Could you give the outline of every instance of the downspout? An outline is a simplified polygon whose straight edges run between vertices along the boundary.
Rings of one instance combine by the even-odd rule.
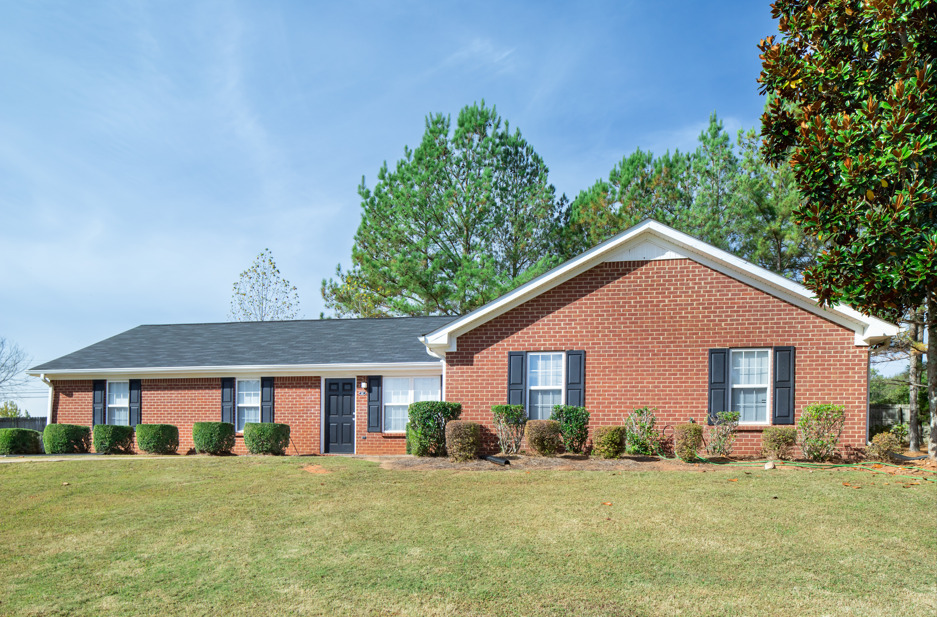
[[[47,379],[44,374],[40,374],[39,377],[42,382],[46,384],[49,388],[48,400],[47,409],[47,425],[52,424],[53,406],[53,385],[51,381]]]

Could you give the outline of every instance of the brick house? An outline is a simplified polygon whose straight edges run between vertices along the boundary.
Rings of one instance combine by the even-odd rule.
[[[141,326],[29,370],[50,384],[49,421],[90,425],[100,423],[170,423],[180,427],[181,452],[191,448],[191,423],[218,419],[235,423],[273,421],[291,424],[293,453],[403,453],[407,404],[420,400],[447,400],[463,403],[462,418],[483,424],[486,451],[498,449],[491,427],[491,405],[509,402],[526,405],[531,418],[547,418],[554,403],[583,404],[591,411],[591,427],[619,423],[637,406],[655,407],[660,425],[671,426],[692,419],[702,423],[719,411],[738,410],[742,416],[736,452],[757,455],[765,426],[793,424],[804,406],[815,402],[844,404],[848,416],[841,444],[861,447],[867,442],[869,346],[897,333],[897,327],[844,306],[821,308],[802,286],[656,222],[645,221],[475,311],[459,317],[432,317]],[[245,451],[239,438],[236,451]]]

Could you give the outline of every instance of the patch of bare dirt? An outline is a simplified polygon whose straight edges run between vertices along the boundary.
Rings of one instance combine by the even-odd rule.
[[[308,473],[315,474],[327,474],[332,473],[320,465],[316,464],[311,464],[313,465],[308,465],[302,468],[302,469]]]

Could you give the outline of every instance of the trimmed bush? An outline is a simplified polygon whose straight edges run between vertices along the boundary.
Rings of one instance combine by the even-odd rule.
[[[630,454],[643,455],[656,455],[662,452],[663,438],[656,429],[656,417],[653,408],[647,407],[635,408],[625,421],[626,435],[626,452]]]
[[[93,427],[93,441],[95,452],[102,454],[134,454],[134,427],[129,426],[100,424]]]
[[[560,422],[553,420],[530,420],[526,423],[525,436],[527,440],[528,447],[535,453],[542,456],[552,456],[559,452],[561,444],[561,431]]]
[[[676,456],[687,462],[695,461],[698,457],[698,452],[703,442],[703,427],[699,424],[691,423],[677,425],[674,430],[675,445],[674,448]]]
[[[284,455],[289,445],[290,435],[290,428],[289,424],[269,423],[245,423],[243,434],[246,447],[251,454],[261,454]]]
[[[835,453],[844,426],[845,418],[844,407],[840,405],[824,404],[816,404],[805,407],[797,423],[799,441],[804,456],[809,460],[822,462],[831,459]]]
[[[890,433],[895,436],[899,443],[903,445],[909,445],[910,437],[909,425],[906,423],[901,423],[891,426]]]
[[[511,455],[519,451],[524,434],[524,430],[528,419],[523,405],[496,405],[491,407],[495,426],[501,452]]]
[[[728,456],[733,449],[740,418],[740,412],[725,411],[721,412],[717,412],[715,424],[709,427],[709,440],[706,447],[709,454],[720,456]]]
[[[625,452],[627,427],[623,426],[600,426],[595,431],[593,442],[593,453],[601,458],[610,459],[618,459]]]
[[[234,424],[222,422],[195,422],[193,426],[193,440],[196,451],[213,455],[230,454],[234,447],[236,430]]]
[[[867,458],[873,460],[887,462],[892,460],[895,453],[899,452],[901,448],[901,444],[898,438],[890,432],[884,432],[873,437],[871,442],[866,449]]]
[[[762,452],[764,456],[770,460],[786,460],[790,458],[790,453],[793,447],[796,443],[797,431],[796,427],[792,426],[771,426],[764,429],[762,435]]]
[[[480,447],[481,435],[480,425],[474,422],[454,420],[447,423],[445,428],[446,448],[450,459],[457,462],[466,462],[476,458]]]
[[[410,445],[410,453],[417,456],[444,456],[446,452],[446,445],[445,427],[448,422],[458,419],[461,413],[461,404],[442,401],[423,401],[410,404],[408,411],[409,422],[408,427],[408,441]]]
[[[91,445],[91,429],[85,426],[66,424],[50,424],[45,427],[42,436],[44,449],[47,454],[60,454],[87,453]]]
[[[5,429],[0,429],[0,455],[17,455],[40,454],[43,452],[42,445],[42,434],[38,431],[29,429],[17,428],[7,428]]]
[[[565,405],[555,405],[550,418],[560,423],[560,429],[564,448],[567,452],[578,453],[584,453],[588,439],[588,426],[590,414],[585,407]]]
[[[179,446],[179,431],[177,427],[169,424],[138,424],[136,427],[136,437],[137,447],[142,451],[151,454],[175,454]]]

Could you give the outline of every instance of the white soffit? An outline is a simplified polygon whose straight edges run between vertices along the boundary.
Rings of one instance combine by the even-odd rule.
[[[607,262],[641,261],[684,259],[686,255],[680,252],[674,247],[666,247],[646,238],[641,240],[635,240],[632,244],[628,244],[612,252],[604,261]]]

